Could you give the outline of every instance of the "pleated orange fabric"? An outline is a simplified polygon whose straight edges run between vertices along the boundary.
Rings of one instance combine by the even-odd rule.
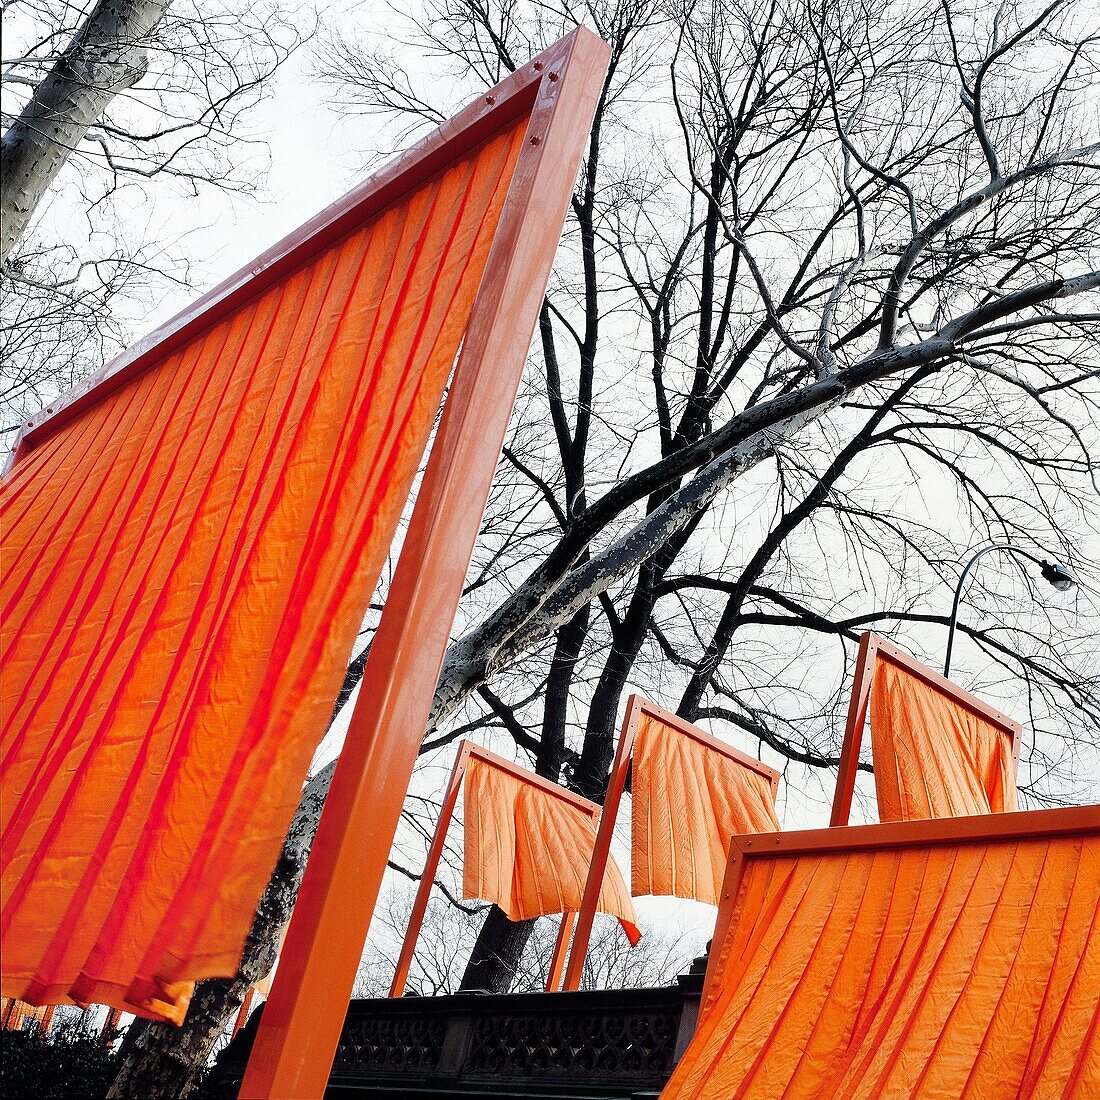
[[[37,1003],[76,999],[179,1022],[196,978],[234,974],[251,918],[274,863],[408,493],[468,319],[524,134],[521,118],[57,430],[19,461],[3,485],[2,686],[3,993]]]
[[[1091,832],[1075,835],[752,858],[747,862],[700,1027],[664,1092],[663,1098],[866,1098],[1080,1098],[1100,1096],[1100,837],[1094,824]]]
[[[730,838],[738,834],[779,830],[772,787],[767,777],[683,732],[670,727],[656,715],[641,710],[632,756],[632,895],[670,895],[718,904]]]
[[[1011,741],[1003,730],[888,660],[880,659],[876,664],[870,696],[870,721],[879,817],[882,822],[1009,811],[1016,809],[1015,768]]]
[[[593,802],[591,812],[504,771],[474,754],[467,764],[464,782],[464,897],[483,899],[497,904],[513,922],[540,916],[579,910],[596,836],[598,808]],[[640,937],[633,905],[620,869],[610,857],[596,908],[618,918],[632,946]]]

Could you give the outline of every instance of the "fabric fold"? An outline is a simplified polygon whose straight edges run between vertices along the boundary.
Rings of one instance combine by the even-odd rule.
[[[467,764],[464,782],[464,849],[463,896],[494,902],[514,921],[579,910],[595,844],[599,809],[593,802],[585,808],[505,770],[474,753]],[[617,917],[632,946],[640,939],[636,915],[623,875],[613,857],[609,858],[596,909]]]
[[[1056,811],[1079,816],[1080,829],[1026,830],[1026,814],[1014,814],[1015,835],[905,840],[895,832],[889,842],[858,845],[855,836],[878,827],[845,828],[833,851],[826,840],[803,853],[763,852],[745,856],[725,944],[716,944],[700,1026],[662,1095],[665,1100],[797,1097],[868,1098],[925,1096],[970,1098],[1100,1095],[1100,936],[1100,813],[1099,809]]]
[[[179,1023],[196,979],[234,975],[250,922],[277,856],[420,462],[473,305],[523,140],[527,118],[520,117],[198,332],[37,443],[0,485],[3,573],[0,585],[3,726],[0,735],[2,862],[2,994],[38,1003],[80,1000]]]
[[[870,695],[870,719],[879,819],[884,822],[1013,811],[1016,807],[1015,767],[1010,736],[1001,728],[889,660],[880,658],[876,663]]]
[[[643,707],[639,716],[632,757],[632,895],[670,895],[718,904],[730,838],[736,834],[779,831],[771,782],[767,776],[735,758],[674,727]]]

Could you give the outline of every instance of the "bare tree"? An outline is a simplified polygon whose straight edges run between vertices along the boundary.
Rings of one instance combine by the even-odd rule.
[[[144,226],[147,199],[199,193],[201,189],[253,191],[266,169],[263,144],[248,137],[245,118],[271,77],[311,30],[286,20],[275,0],[246,4],[236,0],[199,4],[191,0],[100,0],[91,4],[59,4],[41,0],[4,5],[2,173],[0,270],[6,315],[2,326],[4,428],[10,432],[27,413],[100,365],[133,334],[120,302],[138,302],[189,276],[179,245],[160,225]]]
[[[235,129],[263,83],[301,41],[301,35],[272,3],[200,5],[159,0],[98,0],[84,13],[75,5],[22,3],[14,16],[5,8],[5,19],[22,19],[19,54],[3,59],[5,93],[14,96],[18,88],[30,89],[17,113],[5,109],[2,163],[5,185],[1,210],[3,226],[0,260],[6,261],[65,164],[77,159],[98,176],[107,195],[133,177],[147,180],[160,174],[190,181],[192,185],[239,186],[250,181],[232,178],[226,154],[242,139]]]
[[[897,625],[928,618],[928,590],[949,583],[961,547],[988,534],[1070,549],[1075,515],[1093,501],[1090,423],[1096,409],[1095,358],[1096,145],[1075,99],[1095,71],[1095,41],[1069,35],[1073,15],[1054,6],[1030,17],[1003,11],[988,29],[968,20],[965,40],[949,7],[899,15],[895,6],[720,4],[687,11],[670,57],[660,55],[659,8],[643,5],[588,6],[585,13],[614,45],[611,73],[574,207],[575,284],[560,278],[548,297],[540,328],[545,403],[555,435],[535,457],[510,446],[505,467],[545,500],[542,560],[450,648],[437,696],[436,725],[471,702],[506,726],[540,769],[600,798],[623,689],[645,649],[689,672],[680,712],[727,720],[790,759],[821,768],[835,765],[838,695],[794,724],[754,694],[745,662],[728,660],[733,635],[757,624],[854,639],[855,624],[836,629],[837,599],[768,604],[760,583],[766,571],[787,570],[784,586],[798,592],[821,575],[820,560],[796,563],[789,540],[829,534],[859,581],[893,593],[866,609]],[[547,9],[445,4],[417,29],[423,41],[487,81],[501,73],[547,22]],[[1034,662],[1037,638],[980,632],[986,649],[1047,699],[1046,716],[1076,739],[1097,721],[1080,652]],[[775,523],[738,563],[713,554],[700,535],[710,504],[767,457],[777,462]],[[944,478],[962,518],[955,536],[844,486],[889,448],[892,470]],[[343,99],[423,118],[433,116],[394,66],[344,43],[333,54]],[[617,109],[666,62],[680,143],[643,169],[623,154],[637,127]],[[547,677],[541,719],[520,720],[505,683]],[[566,752],[566,712],[577,693],[591,700],[579,754]],[[521,946],[524,933],[492,915],[484,939],[498,960],[503,936]],[[630,309],[646,344],[618,325],[615,363],[599,335]],[[982,97],[995,97],[1000,153],[994,162]],[[576,667],[586,645],[601,655],[586,689]],[[800,645],[779,675],[783,691],[797,667],[814,668]],[[698,600],[704,594],[728,594],[712,626]],[[667,625],[658,600],[680,603],[679,629]],[[575,362],[573,390],[563,398],[563,355]],[[513,571],[522,574],[534,535],[528,528]],[[1037,79],[1020,79],[1038,50],[1045,57]],[[489,985],[475,950],[469,981]],[[651,395],[631,389],[631,374],[652,380]],[[1086,303],[1078,313],[1057,306],[1068,293]],[[714,682],[719,670],[741,670],[740,683]],[[615,418],[652,407],[649,424]],[[615,395],[596,419],[600,383]],[[597,498],[589,504],[594,472],[607,469]],[[776,683],[775,671],[757,665],[759,683]]]
[[[625,951],[615,918],[601,918],[596,921],[581,988],[637,988],[669,984],[691,964],[693,945],[682,938],[649,932],[633,949]],[[407,991],[415,996],[432,996],[456,991],[489,906],[457,904],[453,898],[432,898],[427,908]],[[389,990],[412,902],[412,891],[395,887],[381,900],[356,983],[356,997],[386,997]],[[541,992],[545,985],[556,942],[559,917],[538,918],[517,965],[513,967],[507,993]]]
[[[940,4],[720,0],[676,10],[648,0],[594,0],[585,6],[433,0],[403,36],[421,49],[427,70],[415,78],[378,41],[334,40],[322,68],[344,109],[380,112],[413,128],[439,120],[454,104],[434,101],[441,86],[463,95],[493,82],[577,20],[590,24],[612,44],[611,65],[538,335],[423,744],[427,756],[469,731],[509,741],[539,772],[598,800],[603,794],[623,692],[633,684],[782,764],[794,795],[810,800],[836,766],[846,685],[858,630],[874,626],[901,634],[919,651],[930,643],[921,625],[941,622],[961,553],[991,535],[1072,557],[1085,582],[1072,618],[1059,606],[1014,609],[1020,574],[990,569],[971,595],[995,615],[965,620],[970,666],[1010,708],[1027,707],[1033,735],[1021,765],[1026,796],[1050,804],[1083,796],[1071,765],[1097,743],[1094,576],[1085,540],[1096,535],[1097,303],[1098,136],[1087,103],[1096,86],[1097,47],[1083,4],[1003,5],[989,13]],[[532,931],[492,909],[480,929],[464,982],[509,989]],[[316,772],[260,912],[289,913],[332,765]],[[238,979],[218,993],[223,1019],[240,1002],[267,933],[257,925]],[[367,650],[354,657],[337,710],[352,698]]]

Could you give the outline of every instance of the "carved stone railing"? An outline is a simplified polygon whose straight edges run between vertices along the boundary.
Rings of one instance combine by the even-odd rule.
[[[412,1095],[469,1095],[565,1097],[641,1097],[658,1093],[693,1034],[701,989],[701,974],[689,974],[671,987],[570,993],[493,995],[465,994],[427,998],[352,1000],[329,1082],[328,1097],[345,1097],[400,1092]],[[204,1093],[210,1097],[234,1097],[258,1021],[258,1012],[223,1053]]]

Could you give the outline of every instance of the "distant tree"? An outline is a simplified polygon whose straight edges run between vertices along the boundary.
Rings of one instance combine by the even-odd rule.
[[[649,932],[633,948],[626,948],[615,918],[600,917],[595,923],[581,988],[642,988],[669,984],[687,970],[699,945],[687,938]],[[483,904],[467,905],[445,896],[431,898],[419,937],[414,964],[409,976],[407,991],[422,997],[455,992],[462,981],[464,969],[489,907]],[[412,889],[393,888],[382,898],[356,983],[355,997],[387,997],[412,903]],[[543,991],[554,950],[560,917],[537,918],[505,991],[517,993]]]
[[[116,1071],[114,1051],[101,1039],[101,1023],[91,1026],[86,1014],[64,1014],[58,1012],[48,1033],[32,1026],[18,1031],[0,1030],[0,1095],[21,1100],[55,1100],[59,1098],[78,1097],[82,1100],[103,1100]]]

